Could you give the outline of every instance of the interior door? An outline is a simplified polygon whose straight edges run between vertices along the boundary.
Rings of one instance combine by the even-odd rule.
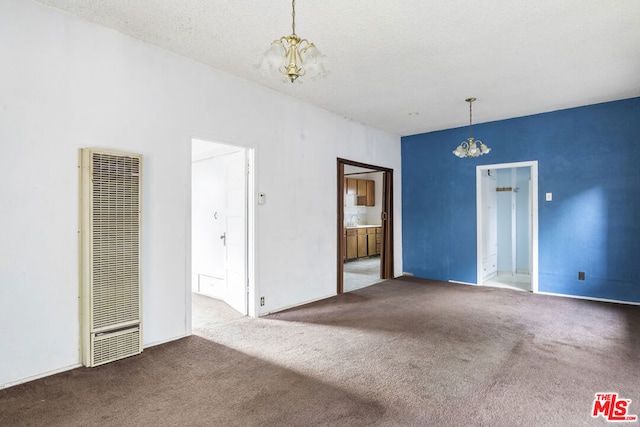
[[[226,189],[226,232],[224,239],[226,255],[226,284],[227,290],[224,301],[236,310],[247,315],[247,284],[246,269],[247,259],[246,243],[247,239],[246,235],[247,195],[247,168],[246,151],[242,150],[226,156],[225,175]]]
[[[225,162],[224,155],[194,162],[192,166],[192,248],[192,268],[194,275],[194,283],[193,290],[218,299],[224,299],[226,291],[226,250],[223,242],[220,237],[226,232],[226,198],[225,175]]]

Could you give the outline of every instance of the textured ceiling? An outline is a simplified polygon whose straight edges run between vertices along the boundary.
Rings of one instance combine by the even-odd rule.
[[[402,136],[468,124],[468,105],[463,99],[473,96],[479,99],[474,105],[474,123],[502,119],[625,98],[640,96],[640,0],[496,0],[478,1],[456,0],[408,0],[403,2],[384,0],[297,0],[296,5],[296,33],[316,44],[326,56],[326,66],[330,73],[325,79],[292,84],[263,76],[256,67],[271,41],[291,32],[291,2],[285,0],[38,0],[49,5],[258,84],[303,100],[353,120]]]

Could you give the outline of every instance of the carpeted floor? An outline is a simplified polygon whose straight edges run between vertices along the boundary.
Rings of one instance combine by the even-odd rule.
[[[243,318],[198,295],[193,303],[202,310],[194,322],[195,336],[145,350],[141,355],[93,369],[78,369],[0,391],[0,425],[27,425],[280,426],[426,426],[607,425],[605,419],[590,417],[596,392],[618,392],[621,398],[632,399],[629,414],[640,414],[640,307],[547,296],[502,289],[401,278],[258,319]],[[207,309],[217,311],[218,318],[207,320]]]

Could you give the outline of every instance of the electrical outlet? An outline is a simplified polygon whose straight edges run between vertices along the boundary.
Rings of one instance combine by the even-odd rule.
[[[585,280],[585,272],[578,272],[578,280]]]
[[[260,300],[260,306],[264,306],[265,304],[265,297],[261,297]]]

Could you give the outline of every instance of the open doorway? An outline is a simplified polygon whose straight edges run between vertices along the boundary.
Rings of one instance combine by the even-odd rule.
[[[247,171],[249,153],[246,148],[196,139],[192,139],[191,176],[191,291],[199,295],[219,300],[241,315],[249,315],[248,259],[249,255],[248,186],[249,182]]]
[[[477,246],[478,250],[477,269],[477,285],[500,287],[533,292],[538,291],[538,250],[537,161],[514,163],[477,166]]]
[[[337,293],[347,292],[371,285],[384,279],[393,277],[393,196],[392,192],[393,182],[393,173],[391,169],[340,159],[338,159],[338,257],[337,264],[338,276]]]
[[[343,292],[350,292],[380,282],[381,278],[381,264],[380,260],[382,237],[382,210],[383,172],[358,167],[350,165],[345,165],[344,215],[345,233],[344,243],[345,247],[343,278]]]

